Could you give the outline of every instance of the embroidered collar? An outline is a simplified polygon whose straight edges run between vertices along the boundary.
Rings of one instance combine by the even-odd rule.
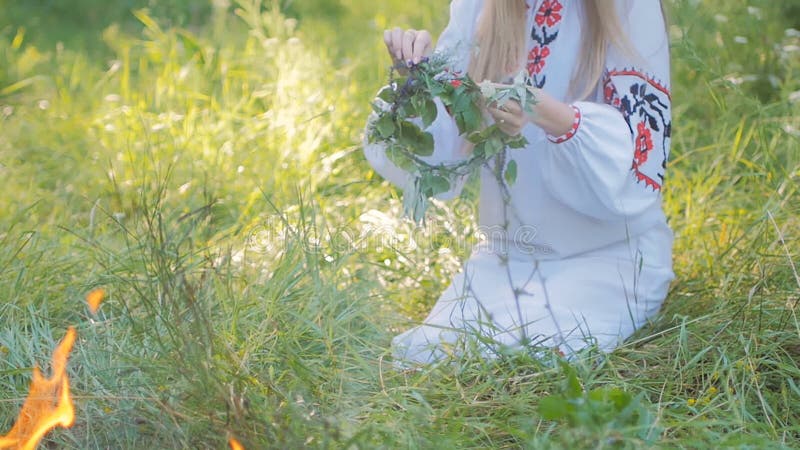
[[[546,82],[546,75],[545,70],[548,58],[551,54],[551,46],[558,36],[561,23],[565,13],[563,4],[561,0],[541,0],[534,3],[538,6],[534,10],[530,26],[531,49],[528,55],[527,67],[528,73],[537,88],[543,88]],[[533,0],[528,0],[528,7],[532,8]]]

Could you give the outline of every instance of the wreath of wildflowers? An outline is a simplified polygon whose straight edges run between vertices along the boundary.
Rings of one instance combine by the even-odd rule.
[[[368,142],[385,145],[387,156],[394,164],[412,174],[413,180],[403,193],[404,213],[416,222],[421,222],[429,205],[429,198],[448,191],[457,183],[459,178],[470,174],[477,168],[484,166],[492,168],[498,179],[512,185],[518,175],[515,160],[506,161],[505,150],[524,148],[528,142],[522,135],[509,136],[495,124],[488,124],[483,115],[484,104],[495,104],[500,107],[510,100],[517,100],[528,113],[532,113],[537,100],[526,73],[522,71],[510,84],[499,85],[488,81],[476,83],[466,75],[447,69],[452,66],[447,55],[435,54],[417,64],[391,67],[388,85],[380,91],[372,106],[375,113],[367,130]],[[434,140],[432,135],[424,130],[436,120],[439,111],[434,101],[438,96],[455,121],[460,135],[473,144],[473,151],[467,159],[452,163],[431,164],[423,159],[434,153]],[[493,168],[489,161],[495,161]]]

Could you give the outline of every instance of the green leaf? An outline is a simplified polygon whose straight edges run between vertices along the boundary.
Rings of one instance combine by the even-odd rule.
[[[583,389],[577,374],[573,368],[568,374],[566,382],[567,386],[566,393],[569,399],[576,399],[582,397],[583,393]]]
[[[467,140],[473,144],[477,144],[483,141],[485,139],[484,138],[480,132],[474,132],[467,135]]]
[[[486,146],[487,156],[493,156],[500,153],[504,149],[504,145],[501,138],[494,134],[488,138],[486,142]]]
[[[415,97],[411,97],[411,101],[403,106],[403,111],[407,118],[413,118],[419,116],[419,109],[417,105],[417,101]]]
[[[624,410],[627,406],[631,404],[633,397],[630,393],[626,392],[621,389],[617,388],[605,388],[604,396],[606,400],[611,402],[614,406],[617,411],[620,412]]]
[[[421,92],[416,92],[409,97],[410,104],[412,105],[415,111],[418,111],[424,103],[426,99],[425,93]]]
[[[518,149],[525,148],[528,144],[527,139],[520,134],[520,135],[506,139],[505,143],[508,148],[514,149]]]
[[[570,413],[570,405],[567,400],[567,399],[559,395],[553,395],[543,398],[539,402],[538,409],[543,418],[554,421],[566,419]]]
[[[448,179],[439,175],[426,174],[422,180],[422,190],[426,196],[431,197],[450,190],[450,183]]]
[[[421,191],[421,178],[414,178],[414,181],[407,186],[404,192],[403,197],[404,214],[407,216],[412,218],[416,223],[420,223],[423,219],[428,206],[428,201],[426,196]]]
[[[411,106],[406,104],[401,104],[397,106],[396,111],[397,115],[401,118],[405,118],[412,117],[413,115],[409,108],[411,108]]]
[[[407,156],[400,146],[396,145],[392,145],[388,147],[386,154],[388,159],[394,164],[398,167],[402,169],[407,171],[411,171],[415,170],[415,165],[414,161]]]
[[[447,94],[447,89],[444,87],[445,85],[435,82],[429,84],[430,93],[432,97],[439,97],[443,99],[443,97],[450,97]]]
[[[423,124],[426,128],[430,126],[435,120],[438,114],[437,107],[434,101],[430,99],[427,100],[421,110],[422,111],[421,116],[422,116]]]
[[[559,365],[566,378],[565,381],[565,392],[568,399],[576,399],[583,396],[583,388],[578,378],[576,369],[566,361],[560,360]]]
[[[468,133],[472,130],[467,130],[466,127],[464,118],[463,114],[459,112],[455,112],[454,114],[454,118],[458,129],[459,129],[459,133],[463,135]]]
[[[473,151],[473,155],[480,158],[484,157],[486,154],[486,143],[487,142],[484,141],[476,143],[476,144]]]
[[[465,126],[466,130],[470,131],[478,129],[481,125],[482,121],[482,117],[480,109],[474,104],[470,104],[467,108],[464,109],[463,113],[465,121]]]
[[[378,93],[377,97],[389,103],[393,103],[395,101],[395,97],[396,93],[395,92],[391,87],[392,86],[386,86]]]
[[[433,137],[430,133],[424,132],[421,137],[420,144],[417,148],[415,153],[421,156],[431,156],[434,152],[434,141]]]
[[[399,141],[408,148],[415,154],[421,156],[429,156],[433,154],[434,148],[434,144],[433,137],[430,133],[424,132],[414,123],[407,121],[402,121],[400,124],[400,130]]]
[[[463,111],[470,108],[472,105],[472,99],[470,95],[466,92],[462,91],[455,91],[453,96],[454,102],[454,107],[456,110]]]
[[[517,165],[516,161],[512,159],[508,163],[505,172],[504,177],[507,183],[507,184],[511,185],[515,183],[517,176]]]
[[[414,141],[418,135],[422,133],[422,130],[415,124],[407,120],[402,120],[399,124],[399,139],[407,139],[411,141]]]
[[[494,124],[485,128],[479,132],[480,140],[485,141],[489,139],[489,137],[500,132],[498,126]]]
[[[382,138],[387,139],[393,136],[396,130],[396,127],[393,118],[388,114],[380,117],[375,123],[375,128],[378,132],[378,133]]]

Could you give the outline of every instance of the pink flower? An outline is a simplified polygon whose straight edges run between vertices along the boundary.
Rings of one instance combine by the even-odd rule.
[[[458,79],[455,79],[450,81],[451,86],[452,86],[455,88],[457,88],[461,86],[462,85],[462,81]]]

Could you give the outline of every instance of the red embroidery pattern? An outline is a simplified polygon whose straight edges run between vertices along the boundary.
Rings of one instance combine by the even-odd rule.
[[[542,26],[546,25],[551,28],[562,20],[561,11],[563,7],[558,0],[545,0],[536,15],[535,21],[538,26]]]
[[[546,82],[546,77],[543,73],[547,59],[551,53],[550,46],[557,37],[559,32],[559,27],[563,17],[563,6],[559,0],[544,0],[536,12],[534,18],[534,23],[531,32],[531,37],[534,43],[533,47],[529,53],[527,68],[529,75],[532,79],[535,86],[539,88],[543,88]]]
[[[637,134],[635,140],[635,145],[634,156],[632,165],[632,169],[639,182],[645,182],[646,186],[653,188],[653,190],[661,190],[661,185],[641,171],[642,167],[647,161],[649,152],[654,148],[650,129],[647,126],[646,122],[642,121],[637,126]]]
[[[656,192],[662,189],[669,149],[669,141],[671,137],[671,97],[669,89],[655,79],[635,70],[626,69],[608,71],[605,75],[603,82],[604,99],[606,103],[620,110],[635,140],[635,146],[631,169],[638,182],[642,182]],[[661,149],[661,161],[653,161],[647,164],[652,151],[656,148],[657,143]],[[628,86],[627,92],[621,96],[617,86]],[[654,176],[650,175],[653,171],[657,172]]]
[[[582,117],[580,109],[572,104],[572,107],[575,113],[573,124],[571,129],[566,133],[560,136],[555,137],[548,135],[548,139],[552,142],[558,144],[565,142],[572,138],[577,132],[580,126],[581,121]]]
[[[637,127],[637,135],[635,141],[634,166],[639,166],[647,161],[647,153],[653,149],[653,145],[651,133],[645,122],[640,122]]]
[[[615,107],[615,108],[619,109],[621,104],[621,99],[613,82],[609,74],[606,74],[603,81],[604,89],[604,95],[605,103]]]
[[[542,47],[536,46],[530,51],[528,58],[528,64],[527,68],[530,75],[539,74],[543,69],[547,58],[550,54],[550,49],[547,47]]]

